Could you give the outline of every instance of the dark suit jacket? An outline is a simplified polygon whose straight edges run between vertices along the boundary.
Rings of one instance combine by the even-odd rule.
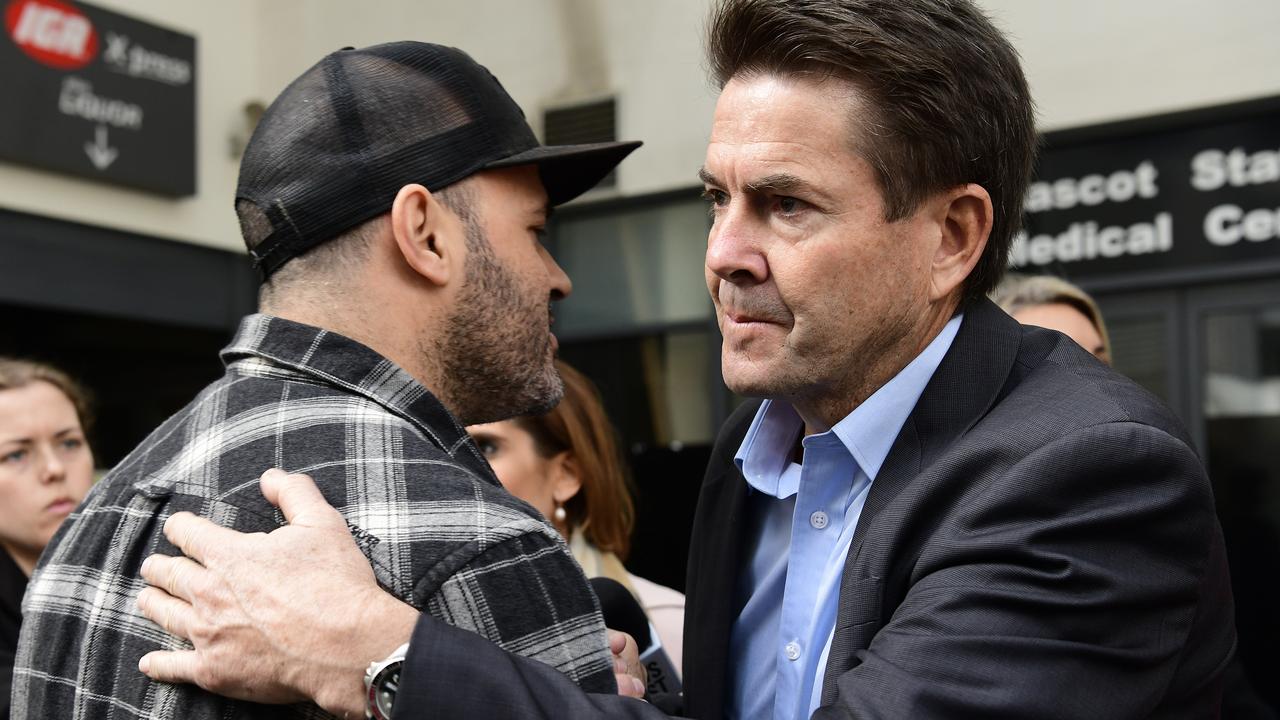
[[[1222,673],[1236,643],[1226,562],[1208,479],[1181,426],[1159,402],[1057,333],[1020,326],[986,301],[968,309],[960,332],[894,444],[871,489],[846,559],[837,620],[817,718],[925,717],[1108,718],[1198,718],[1214,716],[1221,697]],[[585,695],[548,669],[488,650],[461,631],[424,624],[416,635],[396,717],[594,717],[662,717],[655,709],[624,698]],[[728,638],[737,610],[736,584],[744,538],[747,487],[732,460],[758,404],[748,402],[723,428],[702,488],[691,547],[685,629],[685,715],[706,719],[723,717],[726,680]]]

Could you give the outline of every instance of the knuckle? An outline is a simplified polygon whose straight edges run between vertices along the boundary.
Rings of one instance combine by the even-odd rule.
[[[191,640],[197,647],[206,647],[212,644],[217,638],[217,632],[215,627],[202,619],[197,618],[190,624]]]
[[[161,615],[159,625],[167,632],[172,633],[172,606],[165,608],[164,612]]]
[[[282,489],[293,494],[305,493],[309,488],[314,486],[314,480],[310,475],[303,473],[293,473],[285,477]]]
[[[168,575],[168,582],[166,586],[169,590],[171,594],[177,594],[175,591],[183,586],[186,575],[186,568],[183,566],[175,566]]]
[[[199,686],[205,689],[216,693],[221,687],[217,676],[202,662],[198,659],[194,670],[192,680]]]

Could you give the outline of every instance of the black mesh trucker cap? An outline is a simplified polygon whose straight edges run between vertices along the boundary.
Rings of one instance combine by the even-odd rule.
[[[419,42],[405,41],[333,52],[288,86],[263,114],[241,161],[236,201],[246,239],[255,245],[251,255],[264,280],[290,259],[390,209],[396,193],[406,184],[418,182],[434,192],[482,170],[530,164],[537,165],[551,205],[561,204],[591,189],[641,142],[621,142],[557,146],[540,146],[520,109],[488,70],[459,49]]]

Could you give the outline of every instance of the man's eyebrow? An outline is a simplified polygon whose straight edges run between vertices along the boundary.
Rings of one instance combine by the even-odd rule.
[[[788,193],[800,190],[814,190],[813,186],[808,182],[795,175],[788,173],[776,173],[747,182],[743,188],[747,191],[753,193]]]
[[[821,192],[812,184],[796,175],[789,173],[774,173],[748,182],[743,186],[746,192],[755,194],[766,193],[791,193],[801,190],[817,195],[825,197],[825,193]],[[698,176],[704,184],[722,188],[724,184],[709,171],[703,168],[698,171]]]

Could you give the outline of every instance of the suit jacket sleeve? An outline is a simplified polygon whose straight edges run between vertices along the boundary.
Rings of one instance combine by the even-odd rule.
[[[614,718],[645,720],[667,720],[669,716],[646,702],[613,694],[591,694],[585,692],[561,673],[542,663],[508,653],[473,633],[453,627],[424,614],[416,626],[402,673],[394,711],[394,720],[437,720],[484,718],[491,720],[528,720],[532,719],[599,720]]]
[[[982,467],[1002,458],[977,458],[971,466],[948,468],[974,477],[960,497],[937,500],[953,509],[943,515],[944,530],[938,531],[907,562],[906,594],[871,642],[836,679],[836,701],[814,714],[817,719],[888,717],[1011,717],[1064,718],[1212,717],[1220,694],[1220,670],[1233,651],[1232,604],[1209,484],[1195,453],[1180,440],[1147,425],[1119,422],[1083,428],[1029,454],[992,477],[982,477]],[[939,520],[935,514],[915,522]]]

